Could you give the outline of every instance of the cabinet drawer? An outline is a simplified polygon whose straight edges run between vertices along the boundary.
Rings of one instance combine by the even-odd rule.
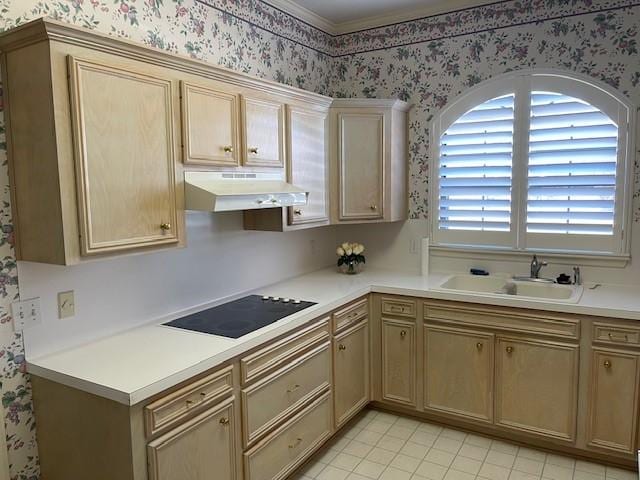
[[[620,345],[627,345],[636,347],[640,345],[640,329],[600,323],[594,323],[593,328],[593,340],[597,342]]]
[[[260,378],[281,368],[294,359],[304,351],[329,338],[329,318],[327,317],[312,324],[245,357],[240,360],[241,376],[241,381],[243,386]]]
[[[344,329],[356,323],[361,319],[368,315],[368,298],[365,297],[333,313],[333,333]]]
[[[180,389],[144,407],[145,429],[148,436],[154,435],[160,431],[178,423],[195,411],[210,405],[232,392],[233,386],[233,365],[216,372]]]
[[[387,298],[382,298],[382,313],[388,315],[416,318],[416,301]]]
[[[286,478],[296,467],[316,450],[331,434],[331,408],[330,393],[326,392],[323,396],[293,418],[287,423],[244,454],[245,480],[280,480]]]
[[[250,444],[289,414],[322,391],[330,388],[331,357],[330,342],[327,341],[293,361],[287,366],[242,392],[242,403],[244,419],[244,436],[245,446]]]

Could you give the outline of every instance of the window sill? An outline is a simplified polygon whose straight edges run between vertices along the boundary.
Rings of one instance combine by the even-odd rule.
[[[538,249],[519,251],[504,249],[485,247],[446,245],[431,245],[429,249],[430,255],[434,257],[478,259],[482,260],[519,261],[528,260],[534,253],[545,259],[552,259],[555,264],[574,266],[588,266],[618,268],[623,268],[627,266],[631,259],[630,255],[621,255],[574,252],[548,252]]]

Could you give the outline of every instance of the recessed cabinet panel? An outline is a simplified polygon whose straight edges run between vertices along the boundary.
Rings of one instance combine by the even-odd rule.
[[[341,220],[372,219],[378,219],[383,217],[384,184],[385,128],[385,115],[381,113],[340,113],[338,118],[339,140],[338,168],[340,172],[339,199],[339,215]]]
[[[295,225],[309,223],[324,222],[328,220],[327,182],[328,174],[327,170],[326,139],[326,114],[303,109],[296,107],[288,107],[287,112],[289,131],[288,151],[289,165],[289,180],[292,184],[309,192],[307,205],[296,207],[289,207],[289,225]]]
[[[149,474],[150,480],[215,480],[224,479],[235,480],[239,478],[236,466],[236,449],[235,411],[233,399],[230,400],[198,416],[148,444]]]
[[[253,98],[242,97],[244,125],[244,166],[284,167],[284,107],[281,103]]]
[[[82,254],[86,255],[153,245],[178,243],[177,224],[175,172],[173,95],[171,81],[153,76],[123,70],[106,65],[69,58],[74,137],[76,149],[76,167]]]
[[[336,427],[339,427],[359,411],[366,406],[369,401],[369,356],[368,319],[336,336],[334,340],[334,402]]]
[[[634,450],[634,436],[638,422],[638,380],[640,364],[640,357],[636,354],[628,353],[612,350],[594,349],[592,354],[589,403],[588,426],[587,431],[589,446],[631,454]]]
[[[239,102],[238,95],[226,92],[182,82],[182,110],[183,126],[184,162],[188,164],[197,164],[213,166],[239,166],[240,162],[239,141]]]
[[[578,363],[578,346],[566,344],[534,340],[499,337],[496,346],[496,425],[558,439],[573,442],[575,438],[577,407]]]
[[[411,406],[416,406],[416,327],[414,323],[405,321],[386,319],[382,318],[382,396],[384,400]]]
[[[491,422],[493,415],[493,347],[494,339],[492,334],[464,330],[430,326],[425,326],[425,367],[424,371],[425,399],[425,408],[445,413],[482,421]]]

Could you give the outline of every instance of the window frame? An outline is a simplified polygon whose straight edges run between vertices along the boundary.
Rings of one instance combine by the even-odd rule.
[[[453,101],[433,118],[431,132],[431,155],[429,173],[429,226],[431,243],[438,248],[473,249],[512,252],[542,252],[590,256],[629,256],[632,209],[632,174],[635,138],[635,108],[628,100],[610,87],[585,76],[551,70],[520,70],[492,78],[478,84]],[[529,95],[530,91],[546,91],[560,93],[586,101],[611,118],[618,126],[618,144],[616,170],[616,192],[613,236],[603,249],[604,236],[527,233],[526,228],[528,185],[528,172],[530,105]],[[512,163],[511,232],[480,232],[465,230],[450,231],[439,229],[439,193],[440,137],[454,122],[471,109],[491,99],[515,93],[514,114],[514,127]],[[571,248],[575,244],[585,245],[582,249]]]

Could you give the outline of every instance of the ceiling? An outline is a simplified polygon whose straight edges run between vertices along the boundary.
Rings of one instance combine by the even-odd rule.
[[[333,0],[292,0],[297,4],[336,24],[358,20],[369,17],[383,15],[409,9],[441,3],[441,0]]]
[[[372,27],[376,27],[456,10],[472,6],[476,6],[491,2],[496,0],[264,0],[309,23],[330,33],[339,34],[356,31]]]

